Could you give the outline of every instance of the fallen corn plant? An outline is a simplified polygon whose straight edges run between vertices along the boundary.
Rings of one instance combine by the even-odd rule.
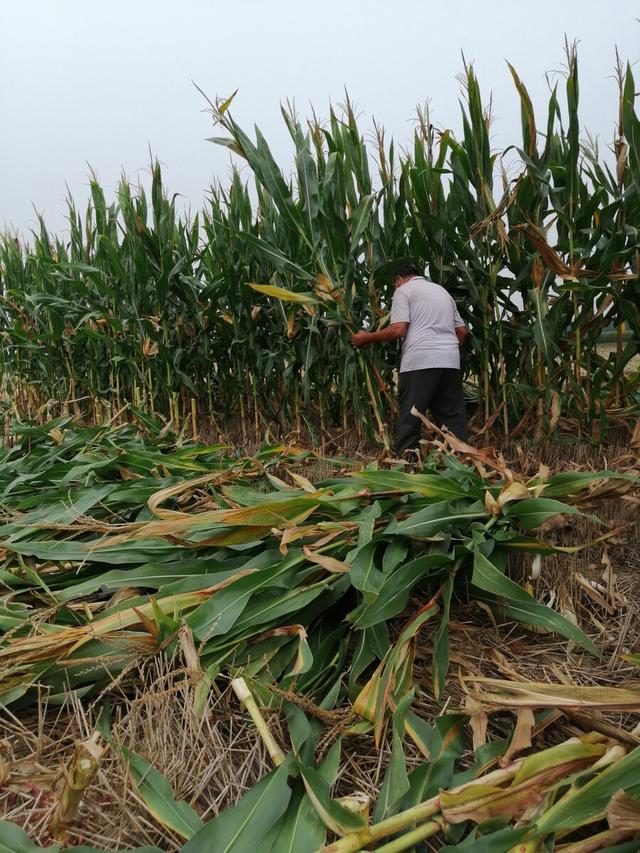
[[[637,804],[640,790],[636,779],[640,762],[640,748],[628,753],[618,744],[596,734],[574,739],[511,762],[506,766],[456,786],[438,792],[433,796],[384,820],[349,834],[323,848],[323,853],[355,853],[362,850],[398,851],[412,849],[417,842],[442,834],[454,842],[445,849],[452,851],[474,850],[495,853],[538,850],[545,841],[562,839],[578,828],[584,828],[603,820],[618,791],[626,790],[632,804]],[[631,840],[637,834],[637,826],[631,826],[616,840]]]
[[[529,479],[515,476],[493,452],[459,448],[461,457],[435,453],[419,475],[339,462],[340,474],[311,483],[306,465],[329,464],[309,452],[283,447],[265,448],[252,458],[233,459],[226,448],[177,443],[176,435],[140,437],[132,427],[82,428],[63,420],[46,427],[25,427],[0,459],[0,581],[5,589],[0,603],[0,702],[22,709],[47,692],[50,704],[97,700],[126,688],[136,668],[159,652],[186,663],[193,714],[206,714],[207,694],[234,679],[241,699],[262,728],[259,703],[286,708],[294,749],[288,756],[267,737],[278,768],[248,793],[235,808],[204,824],[175,800],[143,756],[128,755],[132,779],[151,814],[188,839],[186,850],[226,849],[255,849],[255,838],[269,837],[274,852],[283,839],[298,838],[292,850],[312,850],[298,836],[300,825],[322,846],[327,831],[348,838],[373,826],[428,835],[456,822],[454,806],[448,804],[419,826],[389,823],[412,797],[414,808],[442,787],[456,787],[454,763],[461,750],[462,716],[447,716],[432,728],[412,710],[414,654],[425,624],[436,623],[431,670],[433,695],[444,695],[449,662],[448,615],[454,602],[480,600],[507,618],[566,637],[592,656],[599,650],[581,629],[508,577],[508,553],[524,549],[543,556],[564,548],[542,539],[535,530],[555,516],[579,517],[577,502],[595,484],[607,484],[610,494],[636,483],[631,476],[605,471],[579,476],[541,474]],[[341,731],[373,735],[377,744],[391,731],[392,758],[370,826],[358,799],[338,802],[330,793],[340,759],[340,737],[320,760],[315,756],[323,723],[307,721],[296,704],[297,696],[325,711],[348,707],[348,718],[340,713]],[[411,783],[403,755],[407,738],[429,762],[441,753],[447,781],[428,766]],[[249,832],[245,846],[233,846],[239,824]]]
[[[441,695],[448,666],[447,614],[453,595],[477,597],[516,621],[565,636],[595,655],[598,650],[580,628],[534,598],[507,575],[509,549],[548,553],[555,548],[530,533],[557,514],[576,515],[580,510],[559,500],[602,480],[626,488],[630,477],[606,472],[571,481],[551,476],[520,482],[494,471],[484,479],[465,463],[443,455],[421,474],[365,469],[312,485],[302,474],[284,471],[306,454],[279,448],[265,449],[253,459],[231,460],[222,449],[187,445],[169,452],[143,444],[129,429],[81,430],[59,426],[24,432],[23,444],[6,451],[0,466],[0,497],[5,513],[0,532],[2,598],[0,658],[0,697],[4,703],[29,701],[45,685],[62,702],[71,691],[96,694],[135,660],[163,648],[179,648],[178,629],[183,621],[193,634],[202,670],[211,680],[224,671],[316,694],[345,670],[349,673],[349,692],[359,714],[372,722],[379,741],[390,707],[411,687],[413,650],[421,628],[429,620],[440,620],[432,662],[434,695]],[[402,614],[415,594],[425,602],[391,643],[387,625]]]
[[[359,796],[333,798],[330,791],[339,769],[342,739],[338,739],[318,764],[315,757],[322,726],[285,699],[282,709],[287,716],[292,751],[274,761],[275,767],[231,809],[198,827],[196,812],[188,812],[190,824],[183,853],[199,853],[210,850],[312,853],[355,853],[362,850],[399,851],[412,849],[416,843],[438,836],[449,851],[479,850],[494,853],[535,850],[545,843],[548,849],[598,850],[613,842],[632,842],[639,834],[640,786],[637,781],[640,748],[629,751],[615,739],[593,732],[519,758],[502,761],[508,748],[508,739],[478,747],[473,766],[461,769],[458,761],[464,748],[462,715],[443,715],[433,726],[421,721],[421,733],[429,755],[409,771],[406,767],[402,743],[408,726],[412,693],[402,700],[393,717],[393,748],[372,817],[366,799]],[[161,823],[173,828],[177,805],[166,783],[147,764],[145,772],[156,781],[142,797]],[[336,686],[323,698],[322,706],[328,711],[340,695]],[[593,846],[585,846],[584,836],[598,840]],[[576,830],[584,840],[574,842]],[[337,839],[326,844],[329,833]],[[490,770],[498,759],[502,766]],[[539,729],[546,725],[541,716]]]

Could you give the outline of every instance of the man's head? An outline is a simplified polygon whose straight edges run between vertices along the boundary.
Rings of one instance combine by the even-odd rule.
[[[415,277],[423,274],[420,271],[417,266],[407,264],[400,266],[395,270],[393,282],[394,286],[396,289],[403,284]]]

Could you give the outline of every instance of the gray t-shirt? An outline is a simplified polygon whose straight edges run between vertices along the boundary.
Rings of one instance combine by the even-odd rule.
[[[459,343],[454,329],[464,325],[453,299],[443,287],[422,277],[415,277],[396,289],[392,300],[391,323],[408,323],[409,327],[404,340],[400,372],[404,372],[429,368],[460,368]]]

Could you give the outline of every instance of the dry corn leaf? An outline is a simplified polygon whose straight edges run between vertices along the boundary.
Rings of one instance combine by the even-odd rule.
[[[630,712],[640,712],[640,688],[608,687],[593,687],[553,684],[538,682],[511,682],[504,680],[471,676],[465,679],[478,687],[476,699],[485,710],[510,710],[516,707],[540,708],[544,707],[571,708],[597,708]]]
[[[150,358],[155,356],[159,353],[159,348],[157,342],[153,341],[149,338],[145,337],[142,343],[142,353],[145,358]]]
[[[502,767],[506,766],[512,759],[515,754],[530,747],[532,742],[531,738],[533,729],[535,725],[535,718],[533,712],[530,708],[519,708],[516,712],[516,725],[509,746],[499,762]]]
[[[609,615],[615,615],[617,608],[611,604],[606,599],[598,590],[594,588],[593,582],[584,577],[580,572],[575,571],[573,575],[577,582],[591,600],[599,606],[606,610]]]
[[[287,472],[293,481],[301,488],[305,491],[311,494],[317,494],[317,489],[308,479],[301,475],[297,473],[287,469]]]
[[[309,547],[305,546],[303,552],[309,561],[320,566],[328,571],[332,573],[347,573],[351,571],[351,564],[338,560],[327,555],[319,554],[312,551]]]
[[[294,339],[300,331],[300,327],[296,322],[295,315],[291,314],[287,316],[287,336],[289,340]]]
[[[443,445],[481,465],[482,469],[488,468],[503,475],[510,482],[517,480],[525,480],[522,476],[516,474],[506,466],[504,459],[493,447],[477,448],[459,439],[451,433],[439,428],[413,406],[411,414],[419,419],[432,431],[441,437]]]
[[[49,430],[48,434],[58,445],[62,443],[64,439],[64,432],[57,427]]]
[[[606,817],[610,828],[620,830],[637,832],[640,831],[640,801],[628,794],[623,790],[619,790],[612,797],[606,810]]]

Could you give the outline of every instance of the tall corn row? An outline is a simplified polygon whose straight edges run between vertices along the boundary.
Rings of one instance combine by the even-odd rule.
[[[611,110],[618,123],[612,158],[580,138],[578,64],[574,48],[567,47],[567,78],[551,93],[544,126],[539,129],[527,88],[510,65],[523,119],[519,174],[497,184],[503,157],[490,146],[490,116],[472,67],[465,67],[461,138],[448,129],[435,132],[426,113],[419,113],[411,146],[401,153],[380,128],[368,146],[348,100],[340,113],[332,109],[327,122],[302,123],[291,108],[282,113],[295,150],[292,173],[282,173],[259,129],[252,138],[233,120],[228,102],[214,110],[220,138],[250,170],[252,187],[237,170],[228,185],[216,184],[202,212],[189,221],[180,216],[165,191],[159,165],[153,164],[150,196],[122,181],[116,200],[109,204],[95,179],[85,213],[68,201],[69,237],[51,236],[42,220],[29,248],[7,234],[0,249],[0,316],[3,401],[14,414],[40,418],[63,410],[99,419],[116,416],[127,406],[169,417],[180,426],[205,413],[220,429],[237,422],[247,438],[304,429],[316,440],[354,431],[388,444],[393,413],[393,371],[399,357],[395,346],[353,352],[348,335],[361,326],[377,327],[388,321],[393,262],[409,258],[428,266],[429,276],[451,290],[472,333],[463,358],[469,393],[475,400],[480,421],[515,435],[533,426],[540,434],[559,425],[599,440],[611,424],[630,423],[637,409],[640,374],[627,369],[640,341],[639,255],[640,124],[634,109],[635,86],[631,70],[618,69],[619,103]],[[604,327],[617,329],[616,352],[607,357],[596,348]]]

